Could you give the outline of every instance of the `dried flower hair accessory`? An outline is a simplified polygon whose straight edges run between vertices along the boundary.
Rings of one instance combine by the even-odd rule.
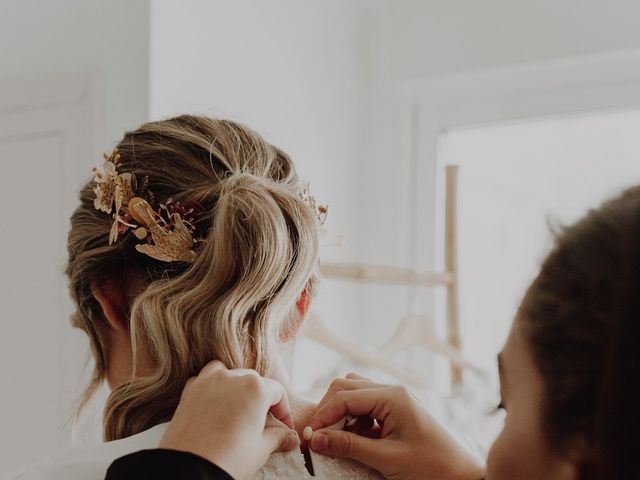
[[[135,197],[128,203],[129,211],[133,218],[140,223],[142,227],[149,230],[154,244],[137,244],[135,249],[155,259],[167,262],[175,261],[192,262],[196,259],[196,255],[192,248],[194,244],[194,240],[191,234],[191,230],[183,220],[179,213],[171,213],[169,222],[165,222],[161,224],[158,220],[159,215],[143,198]],[[165,204],[160,206],[164,209],[168,209]],[[148,237],[145,233],[143,238]]]
[[[144,243],[136,244],[136,250],[158,260],[168,262],[177,261],[192,262],[197,258],[192,248],[195,243],[192,233],[195,233],[194,208],[187,208],[169,199],[156,211],[151,205],[155,202],[154,194],[148,189],[148,177],[146,176],[139,183],[133,173],[118,173],[120,155],[115,148],[111,155],[104,154],[105,162],[101,168],[94,168],[95,194],[94,207],[98,210],[112,215],[113,221],[109,236],[109,245],[115,243],[119,237],[131,228],[135,237]]]
[[[328,213],[329,205],[317,205],[315,198],[310,194],[309,187],[309,182],[300,194],[300,196],[314,212],[318,220],[320,227],[324,227]]]

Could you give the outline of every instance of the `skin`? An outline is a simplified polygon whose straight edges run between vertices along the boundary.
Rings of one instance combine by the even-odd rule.
[[[110,388],[114,389],[127,382],[131,379],[133,362],[133,354],[128,323],[127,307],[129,299],[124,294],[118,282],[114,279],[106,279],[99,283],[93,283],[91,287],[93,295],[101,307],[103,315],[109,328],[105,333],[106,341],[106,380]],[[151,373],[152,366],[148,356],[145,351],[144,346],[139,344],[137,348],[137,359],[139,372],[143,375]]]
[[[417,399],[405,388],[400,386],[377,384],[355,374],[349,374],[345,380],[336,380],[318,408],[311,425],[315,431],[311,439],[311,449],[325,455],[347,457],[369,465],[382,473],[385,478],[396,480],[420,480],[426,478],[433,480],[478,480],[486,475],[484,462],[463,448],[436,419],[431,416]],[[365,435],[324,428],[347,415],[375,419],[369,435]]]
[[[544,390],[544,381],[535,364],[529,347],[516,321],[513,326],[505,345],[499,356],[499,365],[502,403],[507,412],[504,427],[490,450],[487,463],[488,476],[492,480],[522,479],[577,480],[579,476],[579,466],[583,457],[576,452],[566,457],[561,457],[550,449],[544,436],[542,427]]]

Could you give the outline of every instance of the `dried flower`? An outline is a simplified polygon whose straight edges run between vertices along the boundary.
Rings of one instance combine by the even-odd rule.
[[[115,209],[116,215],[119,214],[120,210],[122,206],[127,204],[130,200],[134,196],[132,186],[132,175],[129,173],[124,173],[119,175],[118,176],[115,185],[114,195]]]
[[[110,214],[113,219],[109,234],[109,245],[113,243],[131,227],[137,239],[146,243],[136,245],[137,250],[161,261],[177,261],[194,262],[196,255],[192,248],[195,242],[192,235],[195,230],[194,208],[182,206],[179,202],[173,203],[171,199],[160,205],[159,211],[154,211],[151,205],[154,201],[154,196],[148,187],[148,177],[146,176],[139,182],[134,174],[130,173],[119,174],[117,170],[121,156],[115,148],[111,155],[104,154],[105,162],[101,168],[94,168],[95,193],[94,206],[97,210]]]
[[[106,213],[111,213],[115,198],[116,185],[118,181],[118,175],[114,162],[106,161],[101,168],[94,168],[95,175],[94,180],[97,184],[94,188],[94,192],[96,196],[94,203],[95,208]]]
[[[110,231],[109,242],[110,245],[117,241],[119,235],[125,233],[130,228],[136,228],[137,225],[130,223],[130,217],[129,213],[125,213],[123,217],[117,214],[114,214],[114,220]]]
[[[194,217],[193,215],[195,207],[191,206],[187,207],[182,205],[178,202],[173,203],[173,201],[170,197],[163,205],[161,202],[158,212],[163,222],[167,225],[175,228],[174,220],[173,219],[176,214],[181,218],[183,223],[188,230],[192,233],[196,230]]]
[[[329,207],[325,205],[318,206],[314,197],[310,194],[309,189],[309,185],[308,183],[302,192],[300,192],[300,196],[305,203],[313,210],[318,220],[319,225],[322,227],[326,221],[327,216]]]
[[[137,229],[133,231],[134,235],[140,240],[144,240],[148,235],[148,232],[146,228],[142,227],[138,227]]]

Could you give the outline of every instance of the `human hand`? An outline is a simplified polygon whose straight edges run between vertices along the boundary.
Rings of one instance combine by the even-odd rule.
[[[376,384],[355,374],[348,374],[346,379],[336,379],[320,403],[310,425],[314,431],[309,444],[313,451],[326,455],[350,458],[376,469],[387,478],[397,480],[423,479],[440,480],[479,480],[486,475],[486,467],[482,461],[462,447],[444,427],[436,421],[405,387]],[[371,433],[366,436],[344,431],[324,429],[348,415],[364,417],[359,423],[371,425]]]
[[[159,446],[163,448],[191,452],[211,461],[226,471],[236,480],[248,479],[265,464],[271,452],[291,450],[300,443],[294,429],[288,400],[282,385],[274,380],[261,377],[255,371],[246,369],[229,370],[220,361],[212,361],[204,367],[198,376],[190,379],[185,386],[180,402]],[[288,427],[265,427],[268,412]]]

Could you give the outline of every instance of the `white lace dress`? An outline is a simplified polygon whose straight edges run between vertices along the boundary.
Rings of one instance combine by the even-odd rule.
[[[107,469],[114,460],[124,455],[145,449],[157,448],[167,425],[163,423],[148,430],[124,439],[87,447],[67,449],[51,455],[35,465],[22,470],[10,476],[6,480],[103,480]],[[383,478],[380,474],[362,465],[346,460],[330,458],[310,452],[315,476],[310,475],[305,467],[304,456],[297,448],[290,452],[273,454],[265,466],[255,475],[254,480],[298,479],[329,479],[336,480],[349,479],[362,480]]]

